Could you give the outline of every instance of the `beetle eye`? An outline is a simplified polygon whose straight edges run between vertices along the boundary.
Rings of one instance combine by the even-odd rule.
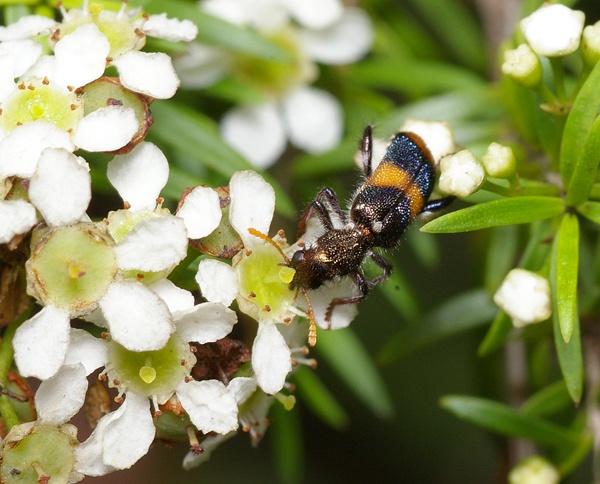
[[[291,267],[295,268],[298,264],[302,262],[304,258],[304,252],[301,250],[297,250],[293,255],[291,261]]]

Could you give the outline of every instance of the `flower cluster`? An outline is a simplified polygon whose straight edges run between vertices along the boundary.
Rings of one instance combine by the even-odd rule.
[[[42,380],[34,400],[37,416],[27,423],[14,422],[4,442],[0,472],[3,482],[10,473],[19,472],[22,477],[74,482],[86,476],[99,476],[130,467],[146,454],[153,440],[164,436],[165,418],[173,438],[173,421],[178,429],[176,437],[190,440],[191,450],[184,465],[191,468],[206,459],[212,449],[242,426],[256,443],[266,431],[268,409],[277,399],[290,409],[295,399],[285,393],[286,379],[296,364],[315,365],[306,356],[307,319],[329,329],[347,326],[356,314],[355,304],[343,307],[325,324],[325,313],[332,298],[351,295],[356,290],[350,280],[337,281],[310,293],[310,303],[288,287],[294,273],[288,259],[298,246],[288,244],[282,231],[271,239],[268,235],[275,206],[274,190],[259,174],[249,171],[235,173],[227,187],[213,189],[201,186],[185,191],[174,214],[164,206],[160,194],[169,177],[169,163],[160,148],[144,139],[154,119],[149,107],[154,100],[171,98],[181,84],[168,54],[142,52],[147,35],[173,41],[193,41],[197,32],[193,23],[129,10],[125,2],[117,13],[86,1],[81,9],[63,10],[61,23],[42,16],[28,16],[0,30],[0,242],[6,246],[6,260],[23,262],[28,294],[42,307],[16,328],[12,342],[18,375]],[[86,215],[92,198],[90,169],[82,151],[112,154],[105,175],[123,200],[123,208],[108,213],[100,222]],[[189,245],[208,255],[198,265],[196,277],[203,301],[167,278],[177,266],[187,267]],[[314,28],[345,29],[334,22],[365,22],[364,13],[332,3],[330,13]],[[238,318],[230,306],[235,299],[239,308],[259,322],[251,344],[231,338]],[[68,422],[85,406],[94,430],[85,441],[79,442],[76,428]],[[324,93],[299,90],[287,102],[304,102],[302,95],[326,97]],[[302,7],[293,7],[285,14],[309,22]],[[317,228],[306,231],[303,244],[318,236]],[[88,387],[88,377],[98,375],[99,384]],[[308,44],[319,45],[319,39],[306,34]],[[209,256],[231,259],[231,265]]]
[[[193,44],[189,54],[176,60],[176,66],[185,87],[195,88],[210,86],[228,77],[255,90],[260,101],[251,104],[245,103],[235,107],[226,113],[221,122],[221,133],[224,139],[257,167],[264,168],[273,164],[283,152],[288,140],[295,146],[310,153],[320,153],[335,147],[340,141],[343,130],[343,112],[338,100],[326,91],[309,86],[318,76],[317,64],[340,65],[356,62],[369,52],[373,36],[370,21],[365,12],[356,7],[347,7],[339,0],[328,0],[295,2],[283,0],[264,0],[253,2],[242,0],[202,0],[199,5],[204,11],[233,23],[250,28],[277,45],[290,57],[284,62],[253,58],[245,55],[237,55],[197,43]]]

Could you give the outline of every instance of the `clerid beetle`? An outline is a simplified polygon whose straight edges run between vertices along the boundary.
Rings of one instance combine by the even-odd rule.
[[[366,181],[355,193],[347,215],[341,208],[335,192],[330,188],[323,188],[303,213],[298,225],[299,239],[306,233],[308,219],[316,214],[324,230],[323,234],[293,254],[289,264],[295,271],[290,287],[302,290],[306,295],[306,290],[317,289],[326,282],[348,276],[354,281],[359,290],[359,295],[333,299],[326,312],[326,321],[330,323],[333,310],[338,305],[357,303],[366,297],[369,289],[390,276],[392,271],[391,265],[373,249],[380,248],[384,249],[396,247],[402,235],[417,216],[425,212],[433,212],[448,206],[455,197],[429,200],[434,186],[436,173],[432,155],[421,138],[413,132],[399,132],[392,137],[384,157],[376,169],[372,171],[372,155],[373,149],[372,128],[368,125],[364,131],[360,147]],[[367,257],[382,269],[382,274],[367,281],[360,267]]]

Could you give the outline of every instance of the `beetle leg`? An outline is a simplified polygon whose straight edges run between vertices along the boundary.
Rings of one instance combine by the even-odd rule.
[[[363,276],[359,272],[349,273],[349,277],[355,282],[359,289],[360,293],[358,296],[342,298],[334,298],[330,303],[327,309],[325,316],[325,320],[328,324],[328,329],[331,329],[331,317],[335,306],[349,304],[357,303],[364,299],[368,293],[368,286],[367,282]]]
[[[336,193],[330,188],[326,187],[321,190],[309,205],[304,212],[298,223],[298,233],[297,238],[299,239],[306,231],[307,222],[314,210],[325,230],[334,230],[333,222],[331,216],[331,211],[333,211],[338,218],[344,223],[346,223],[346,217],[341,208]],[[326,199],[329,209],[322,201]]]
[[[420,213],[427,212],[433,212],[438,211],[450,205],[456,198],[455,196],[447,196],[439,199],[431,200],[425,204]]]

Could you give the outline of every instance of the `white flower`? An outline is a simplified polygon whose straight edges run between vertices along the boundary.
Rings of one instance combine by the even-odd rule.
[[[241,310],[258,321],[258,328],[252,351],[252,364],[259,386],[268,394],[275,394],[282,389],[287,375],[291,370],[291,351],[280,330],[281,323],[289,325],[297,314],[304,314],[296,308],[297,292],[288,288],[293,276],[293,269],[286,266],[289,255],[297,248],[288,246],[284,239],[278,236],[272,239],[286,255],[282,255],[272,244],[260,237],[249,233],[250,228],[262,234],[268,234],[274,210],[275,195],[271,186],[253,171],[235,172],[230,181],[230,194],[231,202],[229,216],[231,224],[243,241],[244,248],[233,260],[233,267],[223,262],[207,259],[200,262],[196,279],[205,298],[228,305],[236,299]],[[334,297],[345,297],[357,290],[355,285],[348,287],[348,281],[344,279],[327,285],[317,291],[311,291],[309,297],[319,325],[330,326],[324,320],[325,311]],[[334,314],[331,328],[347,326],[356,313],[355,305],[350,305]],[[307,245],[315,237],[308,234]]]
[[[594,66],[600,59],[600,22],[596,22],[595,24],[586,26],[583,30],[582,39],[582,56],[585,62],[590,66]]]
[[[483,167],[474,157],[470,151],[466,150],[462,150],[457,153],[443,157],[440,162],[440,168],[441,172],[439,180],[439,187],[442,191],[461,197],[465,197],[471,194],[477,190],[484,180],[485,174]]]
[[[230,54],[220,53],[215,49],[193,44],[189,54],[176,59],[176,67],[187,87],[204,87],[218,81],[229,72],[253,83],[266,95],[264,103],[234,107],[222,118],[221,131],[223,138],[257,167],[265,168],[273,164],[284,151],[288,140],[299,148],[310,153],[322,153],[336,146],[341,138],[343,127],[343,113],[337,99],[327,92],[307,86],[318,76],[314,61],[329,64],[345,64],[354,62],[366,55],[370,48],[373,36],[369,17],[361,9],[345,7],[339,0],[302,1],[276,0],[207,0],[200,4],[205,10],[230,22],[255,29],[267,38],[280,44],[294,61],[287,64],[263,61],[260,70],[264,72],[277,71],[278,75],[259,77],[256,73],[260,71],[249,65],[246,74],[239,74],[239,64]]]
[[[522,269],[517,268],[510,271],[497,291],[494,296],[494,302],[512,318],[515,327],[521,327],[525,325],[543,321],[549,318],[552,310],[550,296],[550,288],[547,279],[535,273]]]
[[[44,407],[40,417],[49,422],[66,421],[81,408],[87,385],[86,376],[99,367],[105,367],[109,385],[118,387],[119,392],[118,401],[124,396],[124,402],[119,409],[104,416],[90,437],[76,449],[77,461],[76,470],[87,475],[97,476],[129,467],[146,454],[155,434],[150,404],[151,399],[156,411],[175,394],[195,426],[204,433],[228,434],[238,427],[239,385],[234,378],[228,387],[218,380],[192,381],[189,377],[195,358],[189,348],[188,341],[203,343],[216,341],[230,333],[237,319],[235,313],[218,303],[206,303],[195,305],[192,294],[178,288],[165,279],[152,285],[151,289],[163,301],[175,320],[176,332],[164,350],[144,353],[142,360],[135,359],[138,353],[125,350],[113,340],[109,341],[94,337],[82,330],[71,329],[70,343],[65,353],[63,365],[53,378],[42,383],[41,389],[52,388],[54,393],[42,392]],[[74,389],[61,407],[58,389]]]
[[[561,4],[545,4],[529,16],[521,20],[520,25],[527,40],[533,51],[540,55],[551,57],[562,56],[572,53],[578,48],[585,20],[585,14],[581,11],[571,9]]]

